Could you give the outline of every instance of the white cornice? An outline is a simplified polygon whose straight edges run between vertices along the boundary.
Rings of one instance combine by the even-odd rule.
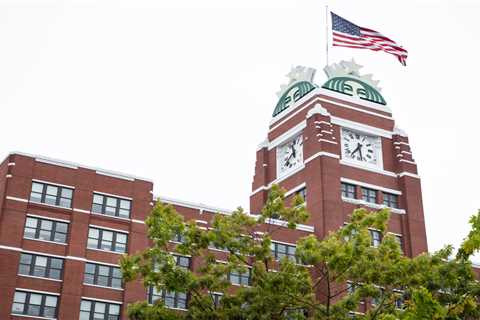
[[[96,171],[98,175],[99,174],[132,181],[136,179],[150,182],[154,182],[150,179],[144,178],[132,175],[114,171],[110,170],[107,170],[95,167],[83,165],[75,163],[62,160],[56,159],[51,158],[40,155],[36,155],[17,151],[13,151],[7,155],[19,155],[28,157],[36,159],[35,161],[49,164],[68,168],[73,169],[83,168]]]

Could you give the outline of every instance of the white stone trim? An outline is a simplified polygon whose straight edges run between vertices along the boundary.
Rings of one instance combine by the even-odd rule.
[[[27,199],[19,198],[18,197],[6,196],[6,199],[16,201],[27,203],[30,202]]]
[[[106,171],[98,170],[97,169],[96,174],[111,177],[121,179],[129,181],[135,181],[135,179],[130,177],[129,177],[123,175],[110,172]]]
[[[71,211],[73,211],[73,208],[66,207],[55,205],[45,203],[34,201],[28,201],[26,202],[33,203],[39,205],[48,207],[61,209]]]
[[[58,282],[63,282],[63,280],[61,279],[54,279],[50,278],[42,277],[27,275],[22,274],[18,273],[17,276],[22,277],[32,278],[37,279],[53,281]]]
[[[288,222],[286,221],[281,220],[277,219],[269,218],[270,219],[266,219],[265,223],[273,225],[276,225],[284,227],[288,227]],[[296,227],[297,231],[298,230],[304,231],[312,233],[314,232],[314,226],[307,225],[301,224],[297,224]]]
[[[89,224],[89,226],[99,229],[103,229],[112,231],[117,232],[129,234],[129,231],[107,227],[93,224]]]
[[[23,239],[27,240],[43,242],[55,244],[60,245],[66,246],[69,244],[67,243],[58,242],[46,240],[33,238],[29,238],[23,237]]]
[[[341,182],[343,182],[352,184],[365,187],[368,188],[386,192],[389,193],[398,195],[402,195],[402,192],[399,190],[392,189],[376,185],[363,182],[360,181],[342,177],[340,178]]]
[[[320,103],[317,103],[314,107],[307,112],[306,118],[310,118],[311,117],[315,114],[319,114],[325,116],[330,116],[330,114],[326,108],[322,107]]]
[[[336,101],[325,98],[318,97],[310,104],[305,104],[302,108],[297,108],[312,97],[319,94],[328,96],[361,106],[374,109],[381,111],[386,112],[391,114],[391,110],[385,106],[359,99],[353,99],[346,95],[334,92],[334,91],[321,88],[317,88],[307,94],[286,110],[275,117],[270,122],[271,127],[274,123],[275,124],[269,131],[269,132],[274,130],[300,112],[313,104],[321,101],[333,104],[338,106],[372,115],[391,120],[395,120],[391,117],[374,112],[366,110]]]
[[[57,320],[57,318],[50,318],[38,316],[24,315],[26,314],[18,314],[12,313],[9,315],[16,317],[25,318],[38,319],[53,320]]]
[[[399,162],[403,162],[415,165],[417,164],[413,161],[406,160],[404,159],[400,159]]]
[[[9,166],[15,166],[15,162],[10,162],[6,165]]]
[[[89,213],[93,216],[100,216],[116,220],[125,221],[126,221],[130,222],[131,220],[130,218],[126,218],[114,216],[106,215],[107,214],[102,214],[94,212]]]
[[[94,260],[84,259],[83,261],[90,263],[104,265],[108,266],[115,267],[119,268],[120,266],[119,264],[115,264],[104,262]]]
[[[85,249],[90,250],[97,251],[101,252],[114,254],[119,255],[121,255],[128,254],[128,250],[125,251],[127,252],[118,252],[114,251],[106,250],[95,248],[90,248],[88,247]],[[82,260],[80,261],[85,261],[83,260]]]
[[[324,142],[333,144],[337,145],[338,144],[337,142],[324,139],[320,139],[317,141],[322,142]]]
[[[383,209],[389,209],[392,213],[401,214],[406,214],[406,211],[403,209],[399,209],[388,207],[382,204],[377,204],[364,201],[360,199],[347,198],[342,196],[342,201],[345,202],[358,205],[362,205],[371,208],[378,210]]]
[[[353,167],[364,170],[373,172],[384,175],[394,177],[398,177],[396,176],[398,175],[393,172],[384,170],[377,167],[364,166],[359,164],[355,163],[345,160],[341,159],[340,162],[340,164]]]
[[[6,250],[15,251],[21,252],[22,250],[21,248],[8,246],[2,245],[0,245],[0,249]]]
[[[160,200],[160,201],[168,204],[177,205],[193,209],[201,210],[213,213],[217,213],[230,214],[234,211],[221,208],[206,205],[201,203],[197,203],[180,200],[161,196],[160,196],[156,198]]]
[[[17,288],[19,287],[15,288],[15,291],[23,291],[37,293],[51,295],[59,296],[62,294],[53,292],[47,291],[43,291],[31,289],[23,288]]]
[[[101,288],[114,290],[119,291],[124,291],[124,289],[123,288],[119,288],[104,286],[92,284],[87,283],[83,282],[82,284],[85,286],[89,286]]]
[[[394,142],[394,145],[404,145],[409,146],[409,143],[408,143],[401,141],[399,142]]]
[[[72,256],[67,256],[64,258],[71,260],[79,261],[84,262],[86,261],[86,258],[82,257]]]
[[[49,160],[41,158],[35,158],[35,161],[47,164],[56,165],[54,166],[59,166],[71,169],[78,169],[78,167],[73,165],[70,165],[66,163],[61,163],[63,162]]]
[[[55,186],[64,187],[71,189],[75,189],[75,187],[70,185],[66,185],[58,183],[48,181],[44,180],[36,179],[32,179],[33,182],[41,183],[43,184],[47,184]]]
[[[13,175],[11,174],[7,174],[5,177],[8,179],[13,177]]]
[[[37,251],[25,250],[21,248],[19,248],[22,254],[23,253],[38,255],[46,256],[56,258],[65,259],[66,257],[61,255],[57,255],[48,253],[39,252]]]
[[[122,306],[123,302],[122,301],[110,300],[97,298],[84,296],[81,296],[81,300],[82,299],[93,301],[106,302],[106,303],[121,304]]]
[[[314,89],[302,97],[291,106],[277,115],[271,119],[270,124],[270,125],[277,124],[273,127],[275,128],[279,126],[287,121],[293,117],[305,108],[306,107],[311,105],[306,103],[303,107],[299,108],[298,107],[316,95],[316,89]],[[315,103],[315,101],[312,102]]]
[[[306,183],[304,182],[291,189],[287,191],[284,195],[286,197],[287,197],[296,192],[306,187]]]
[[[320,87],[320,88],[316,89],[318,90],[320,94],[330,96],[337,99],[343,100],[347,102],[359,105],[365,107],[388,113],[392,113],[391,109],[386,105],[384,105],[368,101],[369,100],[364,100],[354,97],[341,93],[331,90]]]
[[[31,217],[43,219],[57,221],[67,223],[71,223],[71,221],[69,220],[57,218],[53,218],[46,216],[35,214],[27,213],[26,215],[27,217]]]
[[[276,240],[272,239],[271,240],[272,243],[277,243],[287,245],[296,247],[296,244],[294,243],[290,243]]]
[[[268,139],[266,139],[259,144],[258,145],[256,151],[258,151],[264,148],[268,147]]]
[[[208,224],[208,222],[204,220],[195,220],[196,223],[204,224]]]
[[[118,195],[114,194],[107,193],[94,190],[93,193],[96,194],[94,193],[101,195],[113,197],[122,199],[126,200],[133,201],[133,199],[129,197],[123,196]]]
[[[131,222],[142,224],[145,224],[145,221],[135,219],[131,219]]]
[[[36,155],[15,151],[9,153],[9,155],[19,155],[28,157],[33,158],[37,161],[46,163],[50,163],[59,166],[70,168],[82,168],[89,169],[95,171],[100,171],[101,173],[105,173],[130,179],[136,179],[145,181],[150,182],[154,182],[150,179],[148,179],[119,172],[109,170],[105,170],[100,168],[88,166],[83,165],[62,160],[54,159],[46,157],[40,155]]]
[[[73,211],[81,213],[90,214],[91,212],[87,210],[77,208],[73,208]]]
[[[270,150],[282,144],[292,138],[298,134],[305,128],[306,128],[306,120],[302,121],[298,124],[291,128],[287,131],[282,134],[278,137],[271,141],[268,146],[268,150]]]
[[[322,151],[320,151],[306,159],[304,162],[306,164],[318,157],[324,156],[329,157],[336,159],[340,159],[340,156],[336,154],[331,153]]]
[[[403,172],[401,173],[400,173],[396,176],[400,177],[407,176],[414,178],[420,179],[420,176],[417,174],[412,173],[408,172]]]
[[[371,135],[384,137],[389,139],[393,138],[392,137],[393,132],[383,129],[377,128],[372,126],[357,122],[337,117],[333,116],[332,115],[331,120],[332,123],[346,128],[355,130],[366,133]]]

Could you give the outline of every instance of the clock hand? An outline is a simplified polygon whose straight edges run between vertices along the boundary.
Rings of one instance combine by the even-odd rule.
[[[361,148],[359,148],[360,160],[363,161],[362,152],[361,153]],[[361,146],[362,145],[358,146],[361,147]]]

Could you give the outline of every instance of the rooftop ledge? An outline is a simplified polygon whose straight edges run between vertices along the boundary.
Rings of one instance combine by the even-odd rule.
[[[108,176],[121,179],[132,181],[137,180],[141,180],[153,183],[153,180],[124,173],[110,170],[106,170],[98,167],[88,166],[76,163],[47,157],[40,155],[36,155],[17,151],[13,151],[7,155],[19,155],[34,158],[38,162],[40,162],[68,168],[73,169],[78,169],[79,167],[96,171],[97,174]]]

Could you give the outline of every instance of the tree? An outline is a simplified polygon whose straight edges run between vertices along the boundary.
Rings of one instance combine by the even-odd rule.
[[[125,281],[142,281],[146,288],[150,287],[168,297],[174,293],[189,293],[188,311],[180,311],[166,308],[162,300],[150,305],[146,301],[129,305],[129,317],[134,320],[183,319],[207,320],[212,319],[274,319],[350,319],[354,317],[360,319],[478,319],[480,315],[479,304],[480,286],[476,279],[469,259],[480,247],[480,214],[471,218],[472,230],[455,256],[451,245],[433,254],[425,254],[412,258],[404,256],[395,237],[386,231],[390,211],[385,209],[373,213],[359,208],[352,213],[350,222],[321,240],[312,235],[297,241],[296,258],[286,257],[276,262],[271,251],[272,238],[280,227],[264,222],[272,218],[285,220],[292,229],[309,219],[301,196],[296,196],[289,207],[285,206],[284,191],[277,186],[273,186],[261,214],[257,216],[248,215],[240,208],[230,214],[215,214],[208,230],[197,226],[195,222],[185,220],[172,207],[158,202],[145,222],[153,245],[141,253],[121,258],[121,267]],[[198,267],[193,271],[178,265],[170,251],[193,257]],[[232,288],[228,274],[251,275],[249,285]],[[383,234],[379,246],[372,246],[370,232],[372,228]],[[208,249],[212,247],[226,251],[225,261],[217,261],[215,253]],[[364,314],[355,313],[365,302],[370,306]],[[180,244],[170,242],[176,237],[182,240]]]

